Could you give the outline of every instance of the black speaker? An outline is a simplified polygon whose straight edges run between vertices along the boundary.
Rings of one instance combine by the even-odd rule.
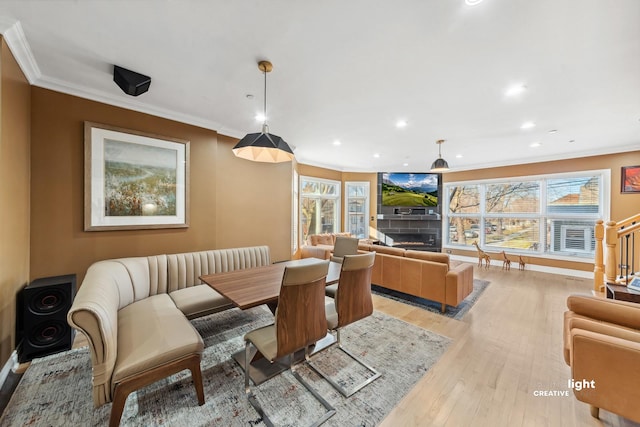
[[[148,76],[114,65],[114,82],[127,94],[133,96],[137,96],[148,91],[152,79]]]
[[[17,343],[18,361],[22,363],[47,355],[70,349],[75,335],[74,330],[67,322],[66,317],[75,296],[76,284],[76,274],[66,275],[37,279],[33,281],[19,292],[17,299],[16,341]]]

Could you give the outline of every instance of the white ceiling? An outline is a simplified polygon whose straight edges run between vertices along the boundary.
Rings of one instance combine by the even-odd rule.
[[[446,139],[441,152],[454,171],[640,149],[640,0],[487,0],[473,7],[460,0],[344,1],[244,0],[240,1],[168,0],[55,0],[0,0],[0,29],[32,84],[205,127],[238,138],[261,129],[254,115],[262,110],[263,78],[256,61],[268,58],[275,66],[267,78],[269,130],[293,145],[298,162],[348,171],[426,171],[437,155],[436,139]],[[112,80],[114,63],[152,77],[150,90],[137,98],[124,94]],[[528,90],[515,98],[506,97],[503,92],[513,83],[524,83]],[[537,123],[532,130],[519,129],[525,120]],[[397,119],[406,119],[409,125],[402,130],[395,127]],[[534,141],[543,144],[537,148],[529,147]]]

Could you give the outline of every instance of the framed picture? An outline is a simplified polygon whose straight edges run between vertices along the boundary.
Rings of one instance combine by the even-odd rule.
[[[91,231],[172,228],[181,228],[188,227],[189,198],[189,142],[182,140],[143,133],[85,121],[84,231]]]
[[[640,193],[640,166],[628,166],[626,167],[622,167],[621,172],[621,193]]]

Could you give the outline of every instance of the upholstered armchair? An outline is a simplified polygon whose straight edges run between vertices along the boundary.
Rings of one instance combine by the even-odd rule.
[[[568,311],[564,313],[564,357],[567,364],[571,366],[572,384],[580,384],[580,387],[573,387],[574,394],[578,400],[590,405],[591,415],[598,418],[600,408],[640,423],[640,388],[638,383],[640,378],[640,305],[628,302],[611,300],[587,295],[570,295],[567,300]]]

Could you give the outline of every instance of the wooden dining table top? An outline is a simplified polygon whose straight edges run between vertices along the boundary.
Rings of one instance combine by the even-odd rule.
[[[320,261],[315,258],[307,258],[303,259],[281,262],[267,266],[236,270],[228,272],[205,275],[198,277],[205,283],[230,300],[240,309],[246,309],[264,304],[270,304],[277,303],[284,271],[287,266],[293,266],[308,265]],[[342,264],[330,261],[326,284],[330,285],[338,282]]]

